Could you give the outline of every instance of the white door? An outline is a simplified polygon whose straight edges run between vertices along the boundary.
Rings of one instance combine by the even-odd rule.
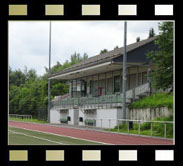
[[[74,110],[74,125],[79,125],[79,110]]]

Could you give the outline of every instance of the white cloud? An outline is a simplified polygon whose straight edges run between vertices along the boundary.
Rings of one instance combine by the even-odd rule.
[[[52,24],[52,61],[51,65],[53,65],[58,61],[62,63],[70,59],[70,55],[75,52],[83,54],[83,53],[87,53],[90,57],[98,54],[101,50],[105,48],[111,50],[118,45],[119,47],[123,46],[123,21],[53,21]],[[48,65],[49,41],[49,21],[10,21],[9,24],[9,63],[12,69],[24,69],[25,64],[28,68],[28,69],[32,68],[36,69],[38,74],[40,75],[44,74],[44,67]],[[154,28],[156,34],[158,34],[158,21],[128,21],[128,35],[127,44],[135,42],[138,36],[142,39],[148,38],[149,29]]]

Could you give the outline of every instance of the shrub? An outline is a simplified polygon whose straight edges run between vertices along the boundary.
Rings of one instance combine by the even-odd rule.
[[[153,123],[153,131],[156,131],[155,135],[162,136],[164,136],[164,131],[165,133],[164,129],[165,125],[164,127],[164,123]],[[167,123],[166,126],[166,133],[167,137],[172,138],[173,136],[173,124],[169,123]],[[168,117],[159,117],[154,119],[154,121],[173,121],[173,115],[172,115]]]
[[[147,122],[146,122],[142,124],[141,125],[141,130],[149,130],[151,127],[151,123]]]
[[[153,132],[153,136],[157,136],[164,137],[164,133],[165,133],[164,129],[165,127],[164,123],[159,123],[153,122],[152,125]],[[149,122],[145,122],[140,125],[141,134],[144,135],[150,135],[151,127],[151,123]],[[166,137],[169,138],[173,138],[173,124],[169,123],[167,123],[166,126]],[[153,120],[154,121],[173,121],[173,115],[168,116],[170,117],[158,117]],[[124,133],[128,132],[128,123],[124,123],[119,125],[119,130],[120,132],[124,132]],[[138,134],[136,133],[138,133],[139,125],[138,123],[133,123],[133,128],[130,129],[130,132]],[[118,131],[118,126],[115,126],[113,130],[112,128],[111,131]]]

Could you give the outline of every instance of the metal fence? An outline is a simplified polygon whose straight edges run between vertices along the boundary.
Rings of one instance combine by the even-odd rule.
[[[48,108],[47,107],[43,107],[37,110],[39,111],[36,113],[38,113],[37,116],[38,120],[43,121],[47,121],[48,117],[47,118],[48,114]]]
[[[9,118],[10,120],[21,121],[28,121],[32,122],[32,115],[27,115],[13,114],[9,114]]]
[[[124,132],[128,134],[142,135],[141,126],[146,123],[149,127],[150,129],[150,133],[146,135],[153,136],[153,132],[157,132],[154,130],[153,129],[153,125],[155,124],[159,124],[159,130],[162,126],[164,129],[164,138],[167,138],[167,125],[172,125],[172,129],[174,126],[174,122],[172,121],[151,121],[139,120],[121,119],[102,119],[90,118],[86,118],[84,122],[83,121],[83,125],[87,127],[94,128],[108,129],[112,131],[115,131],[119,133],[119,132],[123,132],[125,130],[121,130],[120,127],[122,125],[126,126],[126,130],[128,131]],[[138,133],[131,133],[130,130],[133,130],[133,125],[139,126],[138,127]],[[95,122],[89,124],[85,123],[86,120],[92,120]],[[149,129],[143,129],[143,131],[149,131]],[[172,137],[173,135],[173,130],[172,132]],[[147,134],[142,134],[145,135]],[[161,135],[160,137],[162,137]]]

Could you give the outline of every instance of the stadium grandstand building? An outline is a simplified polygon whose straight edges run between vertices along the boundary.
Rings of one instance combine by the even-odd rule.
[[[70,86],[69,93],[63,96],[56,96],[51,102],[50,119],[50,123],[66,123],[72,125],[85,125],[87,123],[99,127],[101,126],[101,122],[104,128],[108,128],[109,126],[108,122],[105,122],[105,119],[113,119],[110,124],[110,129],[117,125],[117,119],[122,119],[122,86],[123,54],[123,48],[115,48],[114,50],[98,55],[92,57],[82,61],[57,73],[50,76],[49,79],[67,80]],[[148,76],[149,72],[154,66],[151,62],[146,56],[149,51],[153,51],[158,50],[158,45],[154,44],[155,37],[151,37],[151,38],[134,43],[127,46],[127,76],[126,87],[127,85],[126,94],[126,104],[127,106],[132,102],[139,99],[140,97],[148,95],[152,89],[150,84],[150,80]],[[128,109],[127,110],[126,118],[129,118]]]

